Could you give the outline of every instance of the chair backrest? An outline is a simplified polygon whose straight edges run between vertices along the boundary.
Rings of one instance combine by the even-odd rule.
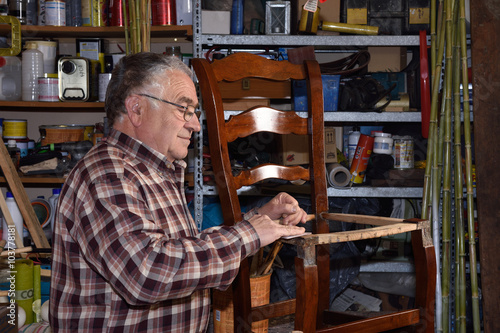
[[[276,178],[290,181],[302,179],[310,182],[313,213],[328,211],[328,203],[324,153],[323,87],[319,65],[316,61],[304,61],[303,65],[293,64],[287,61],[275,61],[253,54],[243,52],[230,55],[220,60],[216,60],[211,63],[204,59],[193,59],[192,63],[198,80],[202,98],[202,104],[206,117],[212,165],[220,198],[225,224],[229,226],[240,221],[242,217],[237,191],[241,187],[251,185],[266,179]],[[256,79],[279,83],[295,80],[305,80],[307,86],[308,114],[307,118],[301,117],[292,111],[284,111],[265,106],[255,106],[225,120],[223,98],[219,85],[229,82],[235,82],[246,79]],[[309,135],[309,167],[295,166],[286,166],[268,163],[257,166],[233,176],[228,144],[238,138],[246,137],[259,132],[268,132],[283,135],[288,134]],[[322,233],[328,232],[328,226],[325,220],[319,218],[313,228],[315,232]],[[273,90],[268,88],[269,96],[273,96]]]

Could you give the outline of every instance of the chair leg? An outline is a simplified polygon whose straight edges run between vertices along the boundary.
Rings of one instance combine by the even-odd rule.
[[[295,259],[296,281],[296,307],[295,330],[301,331],[305,333],[316,332],[316,326],[318,303],[318,270],[316,264],[307,264],[307,260],[297,257]]]
[[[411,235],[415,266],[416,276],[416,293],[415,304],[420,310],[420,322],[416,329],[417,332],[421,332],[430,333],[434,332],[435,300],[436,272],[437,273],[435,253],[431,237],[425,233],[431,228],[427,229],[420,229],[413,231]]]
[[[234,315],[234,332],[251,332],[252,323],[251,316],[251,297],[249,273],[249,264],[247,258],[241,262],[241,263],[238,275],[233,283],[233,293]]]

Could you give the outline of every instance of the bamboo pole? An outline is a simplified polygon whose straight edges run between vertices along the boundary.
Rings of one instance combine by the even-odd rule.
[[[125,39],[125,51],[126,55],[130,54],[131,50],[130,47],[129,24],[129,20],[127,14],[127,4],[126,0],[121,0],[122,2],[123,19],[124,23]]]
[[[141,20],[140,22],[141,17],[140,12],[141,14],[141,9],[140,5],[142,1],[143,0],[136,0],[135,3],[135,23],[136,31],[135,29],[136,37],[136,43],[135,47],[136,47],[135,53],[141,52],[141,33],[140,35]]]
[[[453,32],[453,111],[454,131],[454,167],[455,221],[455,332],[466,333],[466,286],[465,263],[465,238],[463,208],[463,180],[462,165],[461,142],[461,123],[460,90],[460,51],[458,27],[458,5],[455,5],[453,23],[455,28]]]
[[[468,76],[467,53],[465,10],[465,5],[464,0],[460,0],[460,39],[463,97],[463,103],[465,150],[465,175],[467,194],[467,216],[469,239],[469,258],[472,301],[472,315],[474,332],[480,332],[480,322],[479,307],[478,286],[475,237],[474,204],[473,190],[472,169],[472,155],[471,132],[470,111],[469,92],[468,88],[469,82]]]

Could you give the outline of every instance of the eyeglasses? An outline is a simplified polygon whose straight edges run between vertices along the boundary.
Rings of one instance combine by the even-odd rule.
[[[195,111],[195,107],[191,105],[185,106],[178,104],[165,100],[146,94],[138,94],[138,95],[146,97],[169,104],[175,106],[180,109],[178,110],[182,112],[183,112],[183,119],[187,122],[189,122],[196,113]]]

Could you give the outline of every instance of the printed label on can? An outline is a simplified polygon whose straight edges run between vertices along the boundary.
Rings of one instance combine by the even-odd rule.
[[[40,78],[38,79],[39,89],[39,101],[50,102],[58,102],[59,100],[59,96],[58,79],[56,78]]]
[[[51,26],[66,26],[66,6],[65,2],[59,1],[45,1],[45,21],[46,25]]]
[[[396,139],[394,142],[394,162],[395,160],[394,168],[399,169],[408,169],[414,167],[414,148],[413,139],[408,139],[405,138],[401,139]]]

